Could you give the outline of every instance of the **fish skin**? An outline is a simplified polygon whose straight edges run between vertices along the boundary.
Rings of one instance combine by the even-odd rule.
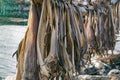
[[[49,73],[47,69],[47,67],[48,66],[44,65],[45,64],[44,61],[44,55],[43,57],[44,53],[43,54],[44,50],[43,52],[44,48],[44,43],[45,33],[46,29],[45,29],[46,27],[46,20],[47,22],[46,18],[47,20],[46,15],[46,0],[44,0],[42,4],[42,9],[40,18],[38,31],[37,36],[37,44],[36,42],[37,52],[38,63],[40,66],[40,72],[41,76],[45,76],[43,77],[48,78],[49,77]],[[43,32],[40,31],[44,30]]]
[[[76,66],[80,66],[79,61],[80,61],[80,57],[81,43],[81,38],[79,29],[76,28],[78,28],[77,25],[77,24],[74,17],[74,11],[71,11],[75,9],[71,8],[71,5],[68,6],[70,10],[69,11],[70,22],[71,28],[72,32],[71,30],[72,34],[72,37],[74,41],[74,55],[75,59],[74,57],[75,61],[75,68],[78,72],[80,69],[81,68]]]
[[[88,20],[86,21],[88,21],[86,25],[87,35],[88,40],[88,44],[90,44],[90,47],[95,48],[95,44],[97,46],[95,34],[93,33],[95,33],[93,29],[92,18],[92,11],[89,11]]]
[[[70,57],[70,61],[72,62],[73,70],[73,74],[75,71],[75,61],[74,60],[75,56],[74,53],[75,55],[74,50],[74,41],[72,35],[72,34],[71,30],[72,32],[71,27],[72,27],[70,23],[70,19],[69,15],[70,15],[67,9],[66,20],[67,18],[66,23],[66,37],[67,47],[67,51]]]
[[[81,39],[82,37],[81,44],[83,45],[81,45],[83,49],[82,54],[83,56],[87,51],[88,45],[88,41],[86,32],[85,27],[83,23],[83,20],[82,15],[83,17],[82,13],[77,9],[80,7],[75,6],[76,12],[77,10],[77,14],[76,18],[78,18],[78,23],[79,25],[78,26],[80,30],[81,34]]]
[[[37,73],[37,64],[35,48],[34,49],[35,45],[35,40],[37,28],[38,22],[35,20],[38,20],[37,17],[36,7],[35,9],[36,6],[33,4],[32,3],[30,10],[29,19],[28,26],[29,26],[25,34],[25,35],[24,39],[20,42],[18,49],[18,53],[17,54],[18,58],[16,59],[18,59],[17,72],[16,80],[20,80],[25,79],[23,80],[29,79],[38,80],[37,74],[34,73]],[[28,66],[30,66],[27,70],[26,67]],[[29,48],[31,48],[32,47],[34,48],[31,50],[32,49],[27,49]],[[26,57],[26,55],[28,56],[30,57]],[[31,63],[31,64],[28,63],[32,62]],[[32,75],[27,75],[30,74]],[[30,45],[29,43],[30,41]],[[27,48],[26,50],[26,46]],[[37,22],[34,22],[35,21]],[[32,36],[29,36],[30,35]],[[29,47],[28,46],[29,44]]]
[[[25,34],[24,38],[19,45],[16,55],[17,57],[17,63],[18,61],[17,66],[16,79],[17,80],[21,80],[22,79],[22,75],[24,71],[24,66],[23,65],[25,54],[24,55],[25,48],[25,44],[28,30],[28,28]]]
[[[23,64],[24,68],[25,66],[22,79],[26,79],[25,80],[27,79],[32,80],[30,79],[35,80],[39,80],[37,66],[37,61],[36,46],[37,32],[38,28],[39,20],[36,7],[33,3],[31,6],[31,9],[29,17],[28,25],[29,27],[26,39],[25,48],[25,53],[24,51],[25,56],[24,65]]]

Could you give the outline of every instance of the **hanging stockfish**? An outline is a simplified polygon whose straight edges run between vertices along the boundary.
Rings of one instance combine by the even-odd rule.
[[[107,45],[108,50],[111,50],[113,52],[115,45],[115,37],[114,26],[112,20],[113,20],[112,15],[111,8],[108,4],[108,15],[109,13],[108,18],[108,25],[106,26],[109,26],[108,33],[109,45]]]
[[[86,5],[85,4],[86,13],[84,14],[85,18],[85,23],[83,20],[83,16],[79,6],[75,4],[70,0],[32,0],[31,2],[31,6],[29,15],[28,28],[26,32],[25,36],[18,46],[18,50],[14,53],[18,55],[17,56],[18,65],[17,66],[17,76],[16,80],[52,80],[55,78],[58,80],[60,76],[63,80],[69,79],[71,80],[75,80],[75,75],[77,75],[81,73],[81,67],[84,67],[86,57],[85,59],[84,57],[86,53],[90,55],[89,59],[90,61],[91,56],[91,54],[101,54],[101,55],[109,50],[113,50],[115,45],[115,34],[114,30],[116,25],[118,24],[118,20],[117,16],[118,16],[120,17],[120,14],[118,15],[118,12],[113,13],[111,9],[112,9],[105,0],[103,1],[99,1],[99,3],[96,3],[92,2]],[[87,16],[85,14],[88,12]],[[112,17],[116,16],[115,18]],[[117,8],[118,10],[118,5]]]
[[[108,35],[109,37],[108,33],[109,29],[108,31],[109,27],[107,24],[108,24],[107,20],[108,16],[108,10],[106,6],[109,6],[105,4],[107,4],[107,2],[106,1],[102,1],[98,3],[99,4],[95,6],[94,17],[95,15],[96,19],[94,19],[95,25],[94,24],[95,28],[95,33],[97,44],[96,53],[101,56],[101,55],[105,55],[103,54],[107,52],[105,51],[109,49],[106,48],[106,43],[108,45],[109,44],[108,41],[109,43]]]
[[[17,59],[18,57],[17,73],[16,80],[25,80],[27,79],[38,80],[39,77],[38,76],[37,60],[36,43],[37,34],[38,24],[39,20],[37,16],[38,16],[37,11],[37,7],[33,4],[31,4],[31,7],[29,17],[28,26],[29,26],[27,30],[24,38],[21,42],[18,48],[17,55],[18,55]]]
[[[82,14],[81,13],[78,6],[74,5],[72,2],[65,0],[44,0],[38,1],[32,0],[29,18],[28,25],[28,29],[23,40],[21,42],[19,46],[17,51],[16,51],[18,59],[17,58],[18,62],[17,68],[18,68],[17,72],[17,76],[16,80],[41,80],[55,79],[53,78],[59,79],[61,76],[63,80],[65,79],[69,79],[73,80],[74,79],[74,75],[72,74],[76,74],[80,73],[80,67],[84,65],[83,58],[84,55],[87,51],[87,47],[88,45],[87,40],[87,36],[85,28],[83,24]]]
[[[117,13],[118,15],[118,10],[115,8],[118,8],[118,5],[113,5],[112,8],[112,18],[113,18],[112,22],[114,26],[115,30],[114,28],[116,34],[117,33],[118,34],[119,33],[118,29],[119,30],[118,20],[118,16]]]
[[[92,20],[93,16],[92,18],[93,12],[92,10],[89,10],[89,12],[87,16],[86,15],[86,19],[85,26],[87,31],[87,35],[89,47],[89,52],[90,54],[93,53],[93,49],[94,51],[97,47],[98,49],[97,45],[96,36],[95,35],[95,31],[93,27],[93,21]]]
[[[120,6],[119,8],[120,4],[120,1],[118,0],[111,0],[111,10],[112,16],[112,20],[114,27],[115,33],[118,34],[119,33],[120,21]]]

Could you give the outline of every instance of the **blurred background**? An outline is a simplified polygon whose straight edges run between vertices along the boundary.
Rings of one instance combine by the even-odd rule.
[[[0,24],[3,24],[1,25],[6,24],[13,24],[22,25],[26,25],[27,24],[27,20],[29,11],[29,6],[30,4],[28,0],[0,0]]]
[[[27,20],[29,13],[29,7],[30,5],[29,0],[0,0],[0,80],[4,80],[6,76],[11,76],[15,75],[16,71],[16,67],[17,65],[16,60],[16,56],[12,57],[12,55],[17,49],[19,43],[24,36],[24,34],[26,30],[27,26],[27,21],[29,20]]]

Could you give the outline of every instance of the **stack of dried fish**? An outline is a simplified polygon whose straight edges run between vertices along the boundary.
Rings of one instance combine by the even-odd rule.
[[[83,20],[82,15],[79,9],[79,7],[73,4],[69,1],[57,0],[41,0],[41,2],[33,1],[31,6],[28,24],[28,29],[24,38],[19,46],[18,53],[18,65],[17,80],[25,79],[30,80],[47,79],[45,80],[52,79],[55,77],[59,78],[60,74],[65,80],[65,78],[69,79],[70,78],[72,79],[73,77],[73,73],[80,73],[80,66],[83,65],[83,61],[82,60],[83,56],[87,51],[87,47],[88,43],[87,42],[87,38],[85,28],[83,24]]]
[[[89,3],[87,11],[88,11],[88,15],[85,15],[85,22],[84,22],[87,33],[88,42],[89,48],[89,53],[87,54],[92,54],[94,53],[99,55],[99,54],[103,56],[103,55],[108,53],[108,50],[112,50],[113,51],[115,46],[116,38],[115,33],[115,29],[116,25],[114,25],[115,20],[113,23],[114,18],[113,20],[113,18],[112,7],[111,9],[110,1],[104,0],[91,0]],[[116,19],[119,19],[115,17],[113,17]],[[118,22],[118,21],[119,20],[115,21]],[[118,14],[117,15],[118,17]],[[118,26],[117,27],[118,29]]]
[[[98,3],[90,2],[83,4],[77,4],[77,5],[70,0],[31,0],[31,5],[28,24],[28,28],[27,30],[24,38],[21,42],[16,52],[17,54],[17,59],[18,63],[17,68],[17,80],[41,80],[39,79],[46,80],[56,78],[62,77],[63,80],[66,79],[74,79],[74,74],[80,74],[81,69],[80,71],[81,66],[84,66],[84,59],[86,59],[84,55],[88,52],[88,57],[90,54],[97,53],[101,55],[101,54],[114,49],[115,41],[115,35],[113,22],[111,9],[108,4],[107,0],[104,0]],[[86,15],[83,16],[83,10],[81,10],[82,6],[84,8],[85,6]]]

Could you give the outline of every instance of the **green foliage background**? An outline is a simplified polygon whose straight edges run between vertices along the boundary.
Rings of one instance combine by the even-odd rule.
[[[28,18],[29,6],[30,4],[25,2],[25,0],[0,0],[0,21],[1,19],[0,23],[4,23],[2,22],[6,23],[8,23],[6,22],[10,19],[8,18],[20,18],[27,19]],[[28,10],[25,9],[26,7],[27,9]]]
[[[27,3],[22,2],[24,1],[12,0],[0,0],[0,16],[14,17],[20,17],[27,18],[28,16],[28,12],[23,11],[23,6],[24,8],[28,6],[26,5]]]

